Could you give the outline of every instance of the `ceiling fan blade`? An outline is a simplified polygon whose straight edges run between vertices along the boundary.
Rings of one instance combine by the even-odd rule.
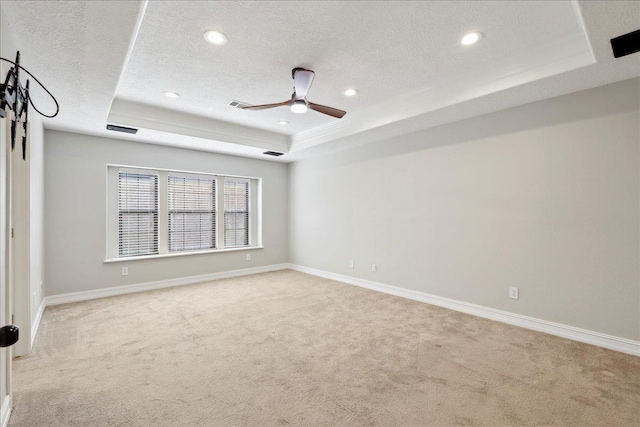
[[[306,96],[312,84],[314,78],[315,72],[301,68],[297,68],[293,70],[295,99],[304,99]]]
[[[310,102],[308,102],[308,107],[313,110],[317,111],[324,114],[332,116],[338,118],[342,118],[346,113],[346,112],[338,109]]]
[[[278,107],[283,106],[287,106],[291,105],[292,101],[293,100],[288,100],[283,102],[271,104],[255,105],[239,106],[239,108],[246,110],[260,110]]]

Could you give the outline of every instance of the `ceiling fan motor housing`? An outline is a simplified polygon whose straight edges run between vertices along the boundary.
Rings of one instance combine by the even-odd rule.
[[[315,72],[301,67],[292,68],[292,77],[294,81],[294,90],[291,99],[282,102],[270,104],[240,106],[239,108],[247,110],[261,110],[278,107],[289,106],[292,112],[300,114],[305,112],[309,109],[337,118],[342,118],[347,112],[335,108],[309,102],[306,98],[308,92],[314,80]]]
[[[313,72],[313,71],[305,69],[301,67],[296,67],[292,69],[292,79],[295,79],[295,73],[299,70],[305,71],[309,71]]]

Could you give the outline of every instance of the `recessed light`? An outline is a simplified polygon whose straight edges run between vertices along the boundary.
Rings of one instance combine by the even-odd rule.
[[[288,121],[282,120],[278,122],[279,124],[285,126],[283,125],[288,125],[289,123]]]
[[[221,32],[212,30],[204,33],[204,36],[205,40],[212,44],[217,45],[222,45],[226,43],[228,39],[226,35]]]
[[[345,96],[355,96],[358,92],[358,90],[354,89],[346,89],[344,93]]]
[[[308,108],[305,101],[303,100],[296,100],[291,106],[291,112],[299,114],[306,113]]]
[[[461,44],[466,45],[470,45],[474,44],[480,40],[481,40],[483,36],[482,33],[477,32],[473,32],[465,35],[461,40]]]
[[[178,93],[170,91],[164,91],[163,93],[166,97],[171,98],[178,98],[181,96]]]

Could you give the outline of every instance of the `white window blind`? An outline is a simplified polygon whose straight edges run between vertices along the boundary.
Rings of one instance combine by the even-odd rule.
[[[237,180],[226,178],[224,184],[224,241],[225,247],[249,246],[249,182],[242,180]]]
[[[129,256],[158,254],[158,176],[154,174],[119,171],[118,177],[119,249],[119,256]]]
[[[216,248],[216,196],[215,186],[216,182],[214,177],[189,176],[191,177],[168,175],[168,244],[170,252]]]

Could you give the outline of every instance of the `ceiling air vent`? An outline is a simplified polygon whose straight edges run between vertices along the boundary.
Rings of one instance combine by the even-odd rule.
[[[241,108],[251,105],[240,101],[234,100],[232,99],[229,103],[228,105],[234,107],[238,108],[242,109]]]
[[[107,130],[122,132],[132,134],[136,134],[138,130],[139,129],[108,124],[106,125]]]
[[[282,156],[284,153],[277,152],[273,151],[267,151],[262,154],[273,156],[279,157],[277,156]]]

